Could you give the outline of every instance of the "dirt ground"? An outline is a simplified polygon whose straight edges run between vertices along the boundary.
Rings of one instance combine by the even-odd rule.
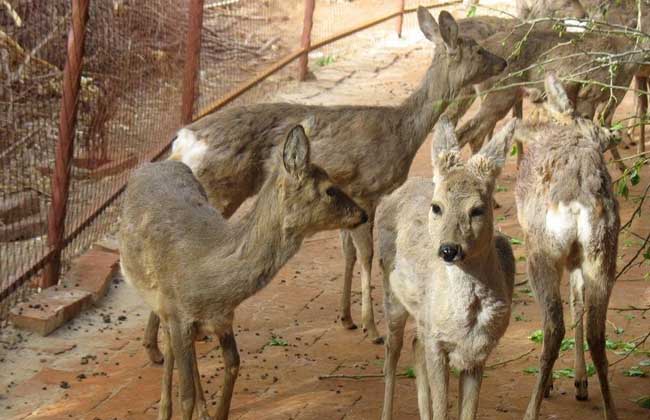
[[[344,330],[337,321],[343,264],[337,232],[327,232],[306,240],[298,254],[283,269],[266,289],[244,303],[236,312],[235,331],[241,357],[241,368],[231,409],[231,419],[371,419],[380,417],[383,398],[383,380],[379,377],[362,378],[318,379],[323,375],[380,375],[384,358],[383,347],[371,343],[360,330]],[[9,328],[0,331],[0,417],[4,419],[153,419],[157,417],[162,367],[150,364],[140,343],[148,311],[133,289],[117,276],[105,300],[45,339]],[[325,104],[360,103],[398,103],[416,87],[431,58],[431,46],[412,30],[400,41],[386,34],[367,33],[360,53],[338,58],[333,64],[313,69],[317,79],[303,84],[290,84],[273,99]],[[528,338],[541,327],[538,307],[526,283],[516,288],[510,327],[487,364],[505,363],[486,371],[479,408],[479,419],[522,419],[536,377],[524,372],[536,366],[541,345]],[[646,334],[650,328],[646,312],[628,309],[650,307],[650,283],[647,263],[630,271],[618,280],[611,300],[607,334],[612,342],[628,343]],[[650,410],[641,408],[635,401],[650,392],[650,368],[641,366],[650,359],[650,342],[610,369],[610,382],[621,420],[650,418]],[[544,400],[541,419],[601,419],[602,401],[595,376],[590,378],[590,401],[575,401],[572,378],[558,377],[550,399]],[[516,169],[514,156],[509,161],[498,183],[496,221],[498,228],[511,237],[521,238],[513,196]],[[222,361],[217,340],[208,339],[197,343],[200,373],[212,413],[216,408],[222,380]],[[395,407],[396,419],[418,419],[415,380],[404,377],[397,382]],[[619,268],[633,256],[650,228],[646,214],[650,209],[646,203],[642,219],[621,235]],[[632,188],[629,201],[621,198],[621,219],[627,221],[636,205],[635,199],[650,182],[650,171],[646,167],[641,176],[642,183]],[[412,176],[430,177],[429,140],[417,155],[411,171]],[[384,331],[380,269],[375,265],[373,276],[375,310],[379,329]],[[517,259],[517,283],[525,280],[525,245],[513,245]],[[574,353],[563,350],[554,370],[573,367]],[[399,371],[406,371],[412,364],[411,346],[404,346]],[[354,285],[353,319],[360,321],[358,273]],[[457,379],[453,374],[449,403],[455,416],[457,401]],[[625,376],[635,365],[646,371],[646,377]],[[620,349],[608,351],[610,364],[621,358]],[[629,96],[619,112],[628,115],[633,108]],[[566,305],[567,337],[572,335],[568,305]],[[414,329],[410,323],[405,342],[409,343]],[[565,280],[562,296],[569,297]],[[620,175],[612,166],[613,177]]]

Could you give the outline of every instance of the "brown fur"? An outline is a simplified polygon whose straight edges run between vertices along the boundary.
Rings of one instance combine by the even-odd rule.
[[[370,292],[371,263],[373,256],[372,223],[376,206],[382,196],[394,190],[406,180],[412,160],[440,115],[462,87],[477,83],[504,70],[505,61],[482,48],[472,39],[458,34],[458,28],[451,15],[442,11],[439,25],[425,8],[419,8],[418,15],[421,28],[427,38],[436,43],[433,60],[419,89],[399,106],[310,106],[284,103],[264,104],[232,108],[209,115],[186,127],[209,148],[193,172],[206,190],[211,203],[228,218],[246,198],[255,194],[268,176],[264,164],[280,140],[280,134],[292,125],[307,121],[312,139],[314,160],[324,167],[334,180],[368,212],[370,223],[352,231],[342,232],[346,263],[342,304],[342,322],[348,328],[355,328],[350,312],[351,279],[358,252],[362,268],[362,308],[363,326],[375,342],[382,342],[375,325]],[[144,342],[153,345],[156,337],[149,335]]]
[[[199,334],[217,334],[224,354],[225,369],[224,386],[217,416],[218,420],[227,419],[233,389],[239,366],[239,358],[232,329],[234,312],[238,305],[264,287],[299,248],[304,238],[322,230],[356,227],[367,220],[365,212],[336,186],[322,169],[310,163],[308,141],[300,126],[291,131],[286,141],[282,157],[283,167],[278,164],[265,183],[251,211],[238,221],[228,221],[208,203],[204,190],[187,166],[179,162],[169,161],[147,165],[136,171],[130,180],[125,196],[119,237],[122,272],[162,321],[166,342],[164,359],[165,363],[159,419],[171,419],[171,376],[174,363],[179,367],[181,406],[184,420],[190,420],[195,406],[201,419],[209,419],[201,386],[194,350],[194,339]]]
[[[572,313],[574,318],[576,347],[576,399],[587,399],[587,376],[585,367],[583,341],[583,318],[586,313],[587,327],[587,340],[598,375],[603,396],[606,420],[615,420],[617,416],[609,388],[607,374],[608,366],[605,350],[605,326],[608,302],[615,279],[619,220],[618,205],[611,187],[611,180],[602,154],[609,141],[607,131],[576,115],[572,124],[556,123],[552,115],[558,107],[551,105],[547,121],[538,121],[521,124],[515,136],[529,144],[517,178],[516,197],[519,222],[523,229],[528,252],[528,279],[542,310],[544,326],[544,342],[540,363],[540,373],[524,420],[537,420],[543,396],[552,382],[551,374],[565,331],[559,285],[565,267],[570,273]],[[558,80],[552,75],[546,79],[547,92],[559,92],[562,88]],[[563,109],[570,109],[570,103],[564,98],[551,96],[550,100],[560,104]]]

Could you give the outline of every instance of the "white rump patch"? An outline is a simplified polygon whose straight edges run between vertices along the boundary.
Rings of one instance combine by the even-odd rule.
[[[587,244],[591,238],[592,230],[592,226],[590,222],[591,216],[591,210],[578,202],[572,201],[567,205],[560,202],[556,209],[548,209],[546,216],[546,231],[550,234],[564,246],[568,246],[573,242],[577,240],[582,244]]]
[[[208,148],[206,143],[198,139],[193,131],[183,128],[178,131],[177,136],[172,145],[172,152],[169,159],[180,161],[189,166],[194,173],[201,163],[205,155]]]

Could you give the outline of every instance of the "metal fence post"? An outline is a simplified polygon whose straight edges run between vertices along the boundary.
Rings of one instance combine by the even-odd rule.
[[[402,33],[404,16],[405,4],[405,0],[397,0],[399,15],[397,18],[396,27],[397,36],[401,39]]]
[[[301,49],[309,48],[311,44],[311,34],[313,26],[313,18],[315,7],[315,0],[305,0],[303,30],[301,40]],[[298,81],[305,81],[308,71],[308,52],[306,52],[300,56],[298,66]]]
[[[185,125],[192,122],[192,115],[194,112],[194,101],[197,89],[196,82],[196,77],[199,72],[199,67],[201,55],[201,32],[203,28],[203,0],[190,0],[189,17],[187,28],[187,38],[185,46],[185,68],[183,76],[183,102],[181,106],[181,124]]]
[[[188,30],[186,42],[186,56],[184,66],[183,93],[182,97],[181,120],[181,124],[185,125],[192,122],[194,104],[197,91],[197,86],[196,82],[200,63],[201,39],[202,29],[204,0],[190,0],[189,7],[189,11]]]
[[[71,160],[73,156],[76,119],[85,37],[85,29],[88,18],[89,0],[72,0],[72,22],[67,41],[67,55],[63,76],[61,109],[59,123],[59,135],[55,153],[55,166],[51,181],[52,187],[52,201],[48,218],[48,244],[54,251],[53,257],[44,269],[44,276],[40,286],[47,287],[57,284],[60,272],[62,250],[64,246],[65,224],[69,192]]]

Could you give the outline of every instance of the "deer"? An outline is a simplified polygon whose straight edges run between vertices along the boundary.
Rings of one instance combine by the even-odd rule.
[[[512,119],[480,152],[464,162],[460,159],[460,151],[451,121],[442,116],[435,128],[431,152],[433,179],[412,178],[382,202],[377,212],[377,218],[380,264],[383,270],[385,315],[388,327],[384,366],[385,388],[382,420],[391,420],[396,368],[402,347],[405,324],[410,316],[415,319],[417,331],[413,343],[420,419],[448,420],[449,365],[460,369],[459,420],[474,420],[477,414],[480,388],[486,360],[508,327],[514,286],[515,262],[509,239],[494,230],[493,197],[495,181],[506,160],[516,121]]]
[[[611,187],[612,183],[603,154],[611,143],[612,132],[578,115],[558,78],[551,73],[545,79],[546,101],[541,105],[537,104],[537,116],[519,124],[514,136],[528,146],[517,176],[515,195],[519,222],[523,230],[527,252],[527,270],[528,280],[541,309],[543,324],[544,338],[538,377],[524,419],[538,420],[542,398],[549,393],[552,382],[552,369],[565,333],[560,285],[563,271],[569,271],[571,310],[575,332],[575,383],[577,400],[586,400],[588,396],[588,382],[584,356],[584,324],[586,319],[586,338],[598,376],[604,404],[604,417],[608,420],[616,420],[617,416],[608,381],[608,364],[605,345],[605,332],[608,303],[615,282],[618,238],[620,223],[617,201]]]
[[[400,186],[406,179],[416,153],[445,109],[463,87],[477,83],[502,71],[507,64],[504,60],[481,47],[476,41],[459,34],[458,25],[450,13],[441,10],[438,23],[425,7],[419,7],[417,13],[420,28],[426,38],[435,45],[433,59],[419,88],[398,106],[315,106],[284,103],[271,103],[229,108],[206,116],[180,130],[174,142],[170,159],[186,163],[204,187],[211,203],[228,219],[244,200],[255,194],[268,176],[264,163],[278,144],[278,134],[286,130],[287,125],[302,123],[310,134],[314,161],[322,166],[342,189],[366,210],[370,221],[356,229],[342,230],[341,239],[345,262],[340,322],[347,329],[358,328],[352,319],[350,306],[352,275],[358,257],[361,266],[362,310],[362,327],[372,342],[379,344],[384,342],[375,325],[371,291],[371,269],[373,257],[373,230],[375,209],[380,198]],[[157,321],[154,314],[150,318],[144,342],[152,361],[162,360],[156,341]]]
[[[133,173],[126,191],[119,236],[122,273],[162,321],[165,341],[164,365],[159,420],[171,419],[171,388],[174,363],[178,366],[180,385],[180,403],[183,420],[191,420],[195,407],[200,420],[210,420],[201,386],[194,345],[195,338],[204,334],[216,334],[222,348],[225,367],[222,393],[216,416],[217,420],[227,420],[232,395],[240,364],[233,328],[234,312],[240,304],[266,286],[280,269],[299,249],[304,238],[321,231],[343,228],[352,229],[369,220],[366,212],[340,189],[323,169],[311,162],[309,141],[302,127],[298,126],[290,131],[250,212],[235,221],[226,220],[208,201],[205,191],[188,166],[179,161],[165,161],[147,165]]]
[[[609,85],[612,75],[608,66],[590,65],[594,58],[584,51],[606,51],[612,53],[626,53],[633,47],[633,42],[626,37],[615,35],[602,37],[597,34],[565,34],[560,39],[556,32],[543,29],[537,30],[525,25],[503,33],[498,33],[484,41],[484,45],[509,58],[508,75],[500,78],[494,77],[480,84],[480,90],[487,91],[476,114],[457,128],[457,134],[461,147],[468,143],[474,154],[479,150],[485,137],[491,132],[498,121],[507,115],[508,111],[521,99],[523,92],[521,85],[543,85],[544,73],[548,71],[566,76],[564,86],[569,97],[582,112],[585,117],[593,118],[599,104],[608,104],[606,113],[601,113],[599,120],[611,121],[616,104],[621,100],[625,93],[624,89],[600,89],[604,85]],[[615,77],[617,85],[628,86],[640,65],[630,56],[620,61]],[[616,148],[610,148],[611,153],[617,161],[620,170],[624,171],[625,167]],[[583,86],[582,79],[594,80],[594,83]],[[462,113],[467,107],[459,107]],[[457,121],[459,116],[449,117]],[[615,100],[609,101],[613,94]]]

